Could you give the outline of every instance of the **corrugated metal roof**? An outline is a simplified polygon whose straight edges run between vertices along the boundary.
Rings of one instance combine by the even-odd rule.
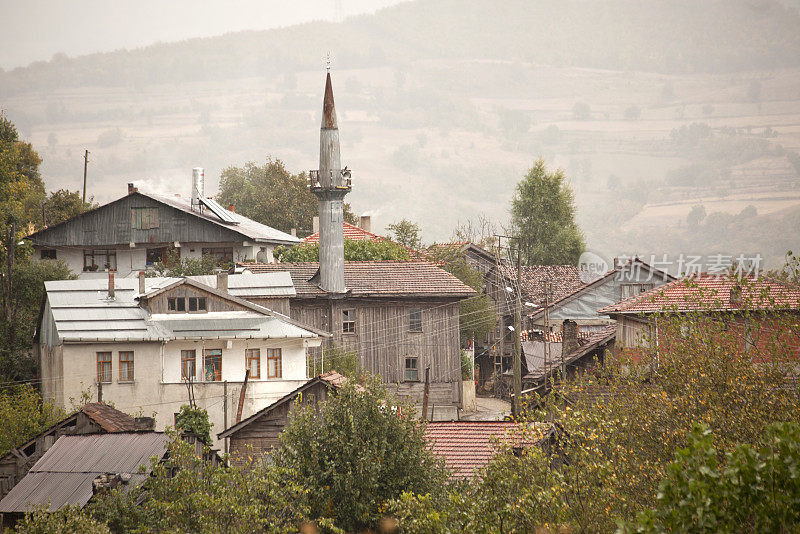
[[[214,223],[241,234],[257,242],[265,242],[287,244],[299,243],[300,239],[296,237],[252,220],[237,213],[221,208],[229,220],[225,221],[208,209],[201,211],[197,209],[192,209],[191,200],[178,196],[165,196],[148,192],[138,191],[138,193],[182,211]],[[231,226],[231,221],[235,222],[235,226]]]
[[[45,283],[46,295],[59,338],[66,342],[89,341],[156,341],[189,338],[311,338],[319,334],[313,329],[308,329],[290,319],[248,302],[241,304],[253,308],[246,311],[162,314],[151,316],[147,310],[139,306],[139,279],[116,279],[115,284],[115,300],[109,300],[107,296],[107,279],[71,280],[49,281]],[[291,277],[287,272],[262,274],[229,275],[229,294],[236,298],[236,293],[267,297],[274,296],[286,297],[295,295]],[[144,279],[147,294],[180,282],[182,278],[157,277]],[[191,277],[192,284],[204,284],[212,290],[216,285],[216,276]],[[213,281],[213,286],[205,283]]]
[[[105,473],[132,473],[130,484],[140,484],[150,471],[150,458],[155,457],[160,458],[164,455],[169,439],[164,433],[148,432],[144,433],[127,433],[62,436],[54,444],[36,463],[29,472],[0,502],[0,513],[25,512],[32,506],[49,506],[49,510],[57,510],[66,505],[84,506],[92,496],[92,481],[98,476]],[[139,466],[144,466],[146,474],[138,474]]]

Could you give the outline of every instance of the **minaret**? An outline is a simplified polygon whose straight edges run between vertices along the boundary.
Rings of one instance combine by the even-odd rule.
[[[320,137],[320,151],[319,170],[310,172],[310,189],[319,199],[319,248],[320,252],[319,285],[326,292],[332,294],[342,294],[346,292],[344,274],[343,198],[351,190],[350,171],[342,168],[340,157],[339,135],[336,117],[330,72],[327,72]]]

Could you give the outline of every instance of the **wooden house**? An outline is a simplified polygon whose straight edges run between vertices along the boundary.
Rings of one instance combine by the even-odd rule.
[[[25,238],[35,248],[33,257],[43,261],[61,259],[82,278],[103,278],[108,271],[115,271],[118,277],[136,276],[138,272],[150,268],[156,263],[167,260],[167,251],[174,251],[181,259],[211,256],[224,263],[248,260],[272,262],[274,248],[280,245],[291,245],[299,242],[298,238],[256,222],[221,206],[211,199],[203,197],[201,192],[188,199],[177,195],[169,196],[140,191],[130,183],[126,196],[53,226],[34,233]]]
[[[384,382],[394,385],[399,395],[421,402],[424,387],[425,367],[430,366],[430,405],[435,417],[457,418],[455,410],[461,403],[461,383],[459,325],[459,301],[474,295],[474,291],[449,273],[428,262],[344,262],[344,278],[347,292],[334,297],[317,286],[319,263],[255,264],[241,265],[248,271],[259,273],[290,272],[297,294],[290,299],[290,315],[293,319],[330,333],[332,337],[325,341],[326,345],[356,352],[364,369],[371,373],[380,375]],[[322,363],[323,353],[315,348],[312,356]]]
[[[229,439],[229,450],[234,463],[244,463],[245,459],[255,454],[267,453],[278,444],[279,437],[288,424],[291,411],[299,405],[315,405],[326,400],[337,389],[343,385],[346,379],[334,370],[313,378],[270,405],[218,434],[218,439]]]

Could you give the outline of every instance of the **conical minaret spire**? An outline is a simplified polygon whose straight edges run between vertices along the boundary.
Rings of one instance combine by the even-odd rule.
[[[343,211],[343,199],[350,190],[350,171],[341,167],[339,135],[330,72],[327,72],[320,135],[319,170],[311,173],[311,189],[319,201],[319,217],[320,221],[319,236],[320,259],[319,284],[322,289],[331,294],[342,294],[346,292],[344,280]]]

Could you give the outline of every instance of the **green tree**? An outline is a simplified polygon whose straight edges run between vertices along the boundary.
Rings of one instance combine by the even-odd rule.
[[[147,277],[177,277],[194,276],[214,274],[217,268],[227,269],[231,266],[229,262],[222,261],[211,255],[204,255],[199,258],[180,258],[179,253],[175,250],[168,250],[165,254],[163,260],[154,264],[152,269],[145,272]]]
[[[723,463],[719,461],[719,454],[713,443],[713,433],[707,428],[699,424],[689,436],[688,447],[679,450],[666,478],[660,484],[654,509],[640,514],[636,522],[622,527],[621,532],[708,532],[795,532],[800,521],[800,426],[795,423],[779,423],[767,426],[763,442],[757,446],[742,444],[725,454]]]
[[[402,220],[387,226],[391,237],[398,243],[412,250],[418,250],[422,248],[421,231],[419,224],[410,221],[406,219]]]
[[[511,207],[512,224],[520,237],[524,263],[531,265],[577,264],[580,255],[585,249],[584,237],[575,220],[576,211],[573,192],[561,168],[549,173],[543,159],[539,159],[521,181],[517,184]]]
[[[344,238],[344,260],[349,261],[376,261],[383,260],[408,261],[410,256],[407,250],[400,245],[389,240],[374,241],[370,240],[353,240]],[[275,256],[279,261],[292,263],[299,262],[319,262],[319,243],[307,243],[290,247],[278,247],[275,251]]]
[[[440,460],[432,455],[423,436],[424,423],[417,418],[412,405],[402,405],[390,397],[377,379],[368,379],[362,387],[350,381],[318,409],[310,405],[298,409],[281,437],[280,444],[273,454],[275,465],[288,473],[288,482],[303,487],[309,498],[311,519],[328,518],[345,531],[354,532],[376,527],[384,514],[388,502],[399,497],[406,491],[422,494],[437,492],[444,482],[445,473]]]
[[[311,235],[313,218],[318,215],[318,199],[308,190],[306,173],[293,174],[288,171],[282,161],[277,159],[267,158],[266,164],[258,165],[254,162],[248,162],[242,167],[230,166],[222,171],[220,179],[220,192],[217,197],[218,201],[225,206],[235,205],[236,211],[249,218],[287,233],[294,227],[301,236]],[[344,220],[355,225],[356,219],[348,203],[344,203]]]
[[[98,206],[96,205],[91,198],[89,202],[83,202],[80,191],[70,191],[66,189],[61,189],[50,193],[45,203],[45,211],[46,225],[53,226],[61,222],[65,221],[92,209]]]
[[[705,218],[707,214],[705,207],[701,204],[693,206],[686,218],[687,225],[691,227],[695,227],[699,225]]]
[[[175,425],[179,430],[197,435],[204,444],[210,446],[212,443],[210,433],[212,425],[209,419],[208,412],[204,409],[187,405],[182,405],[180,411],[175,417]]]
[[[66,416],[65,412],[51,404],[43,401],[35,389],[28,384],[0,388],[0,456],[51,426]]]

